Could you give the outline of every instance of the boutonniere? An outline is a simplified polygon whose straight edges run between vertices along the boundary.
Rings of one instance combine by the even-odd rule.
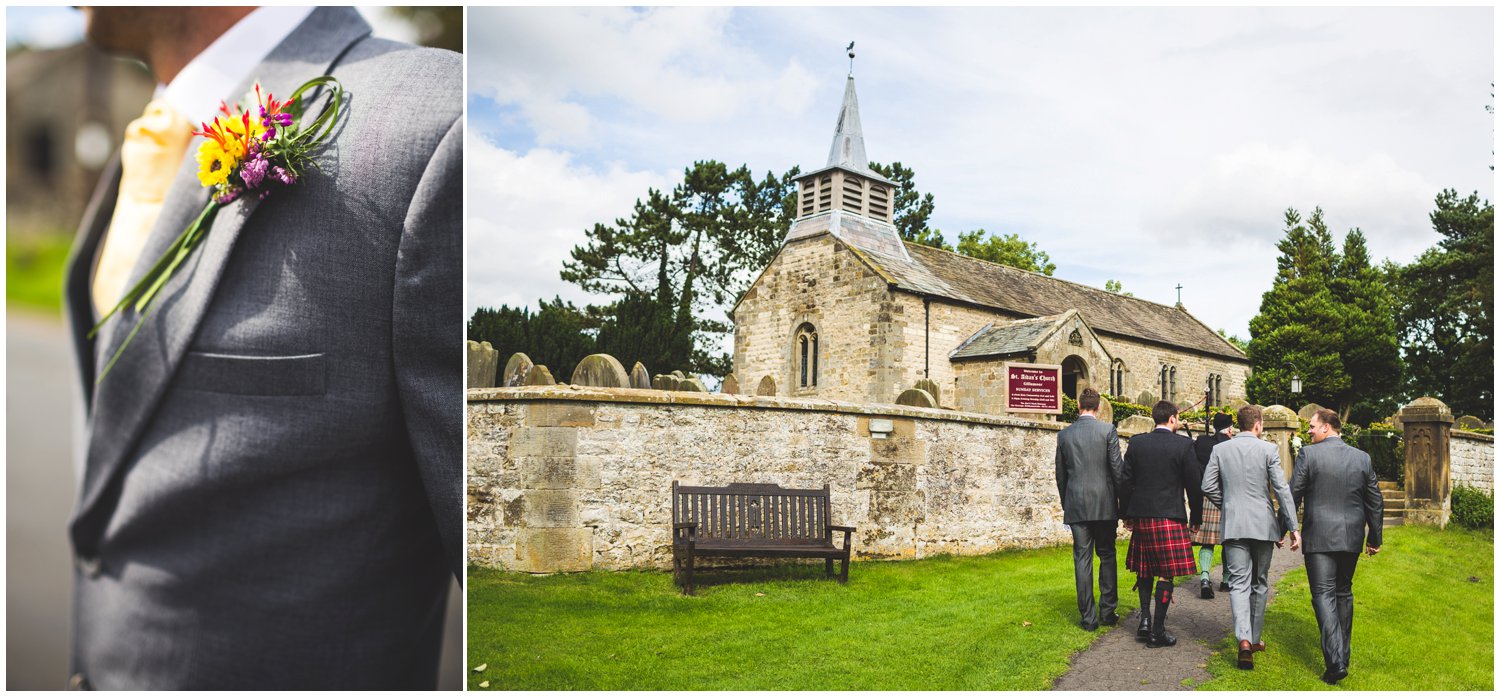
[[[138,332],[158,292],[202,242],[219,209],[243,196],[253,195],[264,200],[276,189],[294,185],[309,168],[316,168],[312,152],[325,142],[338,120],[343,94],[340,82],[328,75],[304,82],[286,101],[279,101],[256,85],[251,99],[233,110],[223,104],[211,124],[205,123],[193,134],[205,137],[196,155],[199,166],[198,177],[203,186],[212,189],[210,199],[201,213],[182,232],[135,286],[126,292],[118,304],[100,319],[87,336],[92,339],[109,318],[132,305],[139,315],[135,325],[103,369],[96,383],[102,380]],[[303,94],[311,89],[327,86],[327,100],[322,110],[310,122],[305,119]]]

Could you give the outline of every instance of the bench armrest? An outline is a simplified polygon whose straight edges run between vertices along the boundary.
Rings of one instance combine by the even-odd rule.
[[[850,526],[830,525],[827,527],[831,530],[844,532],[849,533],[857,532],[857,528]]]
[[[699,523],[693,522],[685,523],[673,523],[673,535],[674,541],[684,541],[690,543],[695,542],[696,534],[696,529]]]

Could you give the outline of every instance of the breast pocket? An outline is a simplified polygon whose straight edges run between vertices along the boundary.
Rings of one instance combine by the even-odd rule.
[[[177,385],[182,389],[207,392],[256,396],[294,396],[323,395],[326,390],[326,359],[323,353],[283,356],[250,356],[188,351],[178,372]]]

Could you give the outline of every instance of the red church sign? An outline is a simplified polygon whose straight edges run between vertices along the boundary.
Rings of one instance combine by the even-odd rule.
[[[1012,412],[1041,413],[1057,414],[1062,412],[1061,389],[1061,365],[1055,365],[1007,362],[1004,367],[1006,372],[1006,410]]]

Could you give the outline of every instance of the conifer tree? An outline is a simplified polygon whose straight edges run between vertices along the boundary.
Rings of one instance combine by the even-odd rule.
[[[1294,409],[1300,405],[1289,402],[1315,402],[1331,406],[1350,389],[1350,379],[1344,368],[1341,352],[1345,346],[1342,315],[1330,284],[1338,260],[1320,208],[1315,209],[1305,224],[1296,210],[1288,208],[1284,215],[1285,235],[1278,243],[1277,275],[1270,290],[1263,294],[1259,314],[1251,320],[1248,356],[1253,367],[1247,386],[1250,400],[1262,404],[1284,404]],[[1301,376],[1303,388],[1301,395],[1291,395],[1290,380],[1293,369]]]
[[[1335,397],[1342,420],[1366,424],[1394,411],[1402,381],[1402,371],[1395,319],[1395,302],[1381,272],[1372,266],[1364,234],[1356,227],[1346,235],[1342,255],[1338,259],[1332,285],[1335,298],[1341,306],[1344,346],[1341,352],[1345,372],[1349,377],[1349,387]]]

